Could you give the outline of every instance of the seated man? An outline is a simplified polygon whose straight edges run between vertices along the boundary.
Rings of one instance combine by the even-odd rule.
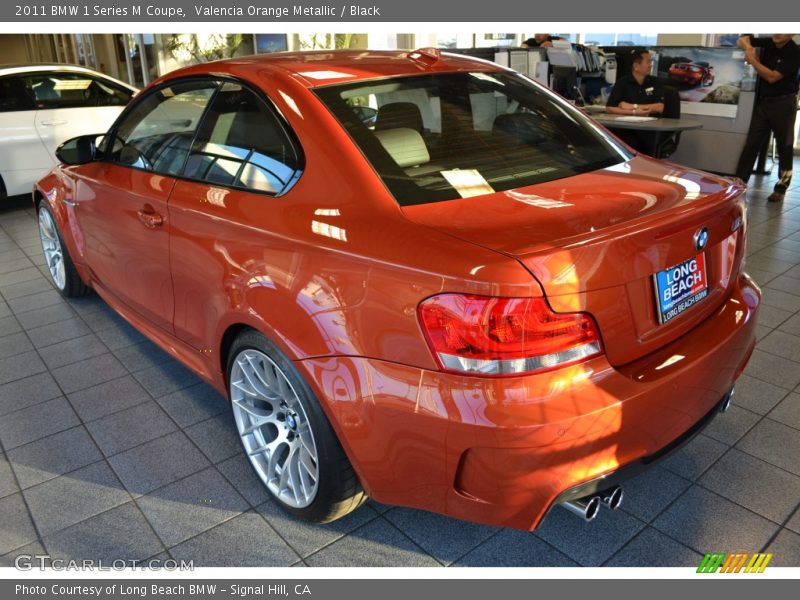
[[[652,56],[648,50],[632,50],[633,60],[631,74],[618,78],[612,90],[607,103],[606,113],[639,116],[657,116],[664,112],[664,86],[658,79],[650,75],[652,67]],[[646,139],[648,134],[636,131],[619,129],[615,131],[618,136],[635,149],[646,152],[652,145],[652,140]]]
[[[662,113],[664,109],[664,88],[658,79],[649,75],[652,68],[652,56],[648,50],[633,50],[632,54],[633,60],[631,74],[618,78],[607,101],[606,113],[645,116]]]

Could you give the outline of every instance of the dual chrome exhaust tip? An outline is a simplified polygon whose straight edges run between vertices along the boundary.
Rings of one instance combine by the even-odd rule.
[[[598,515],[601,505],[611,510],[615,510],[619,508],[622,502],[624,494],[622,489],[619,485],[602,492],[594,494],[572,501],[565,502],[561,505],[572,513],[580,517],[587,522],[591,521]]]
[[[602,505],[611,510],[615,510],[619,508],[622,502],[624,494],[621,486],[615,486],[607,490],[589,495],[572,501],[568,501],[560,504],[570,512],[580,517],[587,522],[591,521],[597,517]],[[728,411],[732,404],[732,400],[735,394],[735,387],[733,387],[720,402],[719,407],[719,411],[723,413]]]

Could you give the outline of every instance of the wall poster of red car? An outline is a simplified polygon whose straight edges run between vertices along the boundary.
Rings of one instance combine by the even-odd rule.
[[[754,81],[752,75],[744,62],[744,53],[737,48],[665,47],[656,48],[657,60],[655,68],[657,76],[678,89],[683,104],[682,112],[688,113],[730,117],[736,116],[740,92],[744,90],[753,89]]]

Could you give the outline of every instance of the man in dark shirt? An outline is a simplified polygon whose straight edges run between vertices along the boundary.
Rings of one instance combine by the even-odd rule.
[[[759,78],[758,96],[744,147],[739,160],[736,175],[746,182],[751,175],[759,150],[766,141],[771,131],[775,137],[779,159],[779,179],[767,201],[776,202],[782,201],[791,182],[793,157],[794,133],[798,87],[797,78],[800,67],[800,48],[792,41],[793,34],[773,34],[771,38],[753,38],[746,36],[739,38],[738,44],[745,52],[745,60],[755,68]],[[755,48],[762,48],[762,55],[758,57]]]
[[[632,74],[618,78],[607,101],[606,112],[615,114],[647,116],[653,113],[661,114],[664,110],[664,88],[657,78],[653,78],[650,74],[652,67],[652,56],[648,50],[633,50]]]
[[[648,50],[633,50],[631,74],[623,76],[618,78],[607,101],[606,112],[616,114],[638,116],[648,116],[660,114],[664,111],[664,87],[657,78],[651,76],[652,62],[652,56]],[[617,129],[614,133],[632,147],[644,152],[653,153],[653,146],[652,133],[641,132],[623,129]]]
[[[529,38],[522,43],[521,47],[526,48],[552,47],[552,42],[556,40],[560,40],[563,38],[551,36],[550,34],[544,34],[536,33],[533,38]]]

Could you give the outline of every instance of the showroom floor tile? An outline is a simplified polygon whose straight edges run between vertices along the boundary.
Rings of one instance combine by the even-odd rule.
[[[590,565],[627,566],[695,566],[706,551],[774,551],[773,565],[800,566],[800,208],[800,177],[780,205],[766,203],[773,179],[764,177],[751,180],[747,269],[762,287],[764,298],[758,326],[759,341],[751,363],[739,381],[733,408],[673,457],[628,483],[621,511],[603,511],[595,522],[585,524],[562,509],[553,510],[535,534],[461,522],[434,514],[370,502],[342,520],[319,527],[292,520],[271,501],[238,447],[228,407],[220,396],[138,333],[96,296],[65,301],[51,288],[43,266],[33,212],[24,198],[7,201],[0,209],[0,565],[12,565],[16,555],[50,553],[53,557],[140,559],[152,557],[194,560],[197,566],[267,566],[559,566]]]

